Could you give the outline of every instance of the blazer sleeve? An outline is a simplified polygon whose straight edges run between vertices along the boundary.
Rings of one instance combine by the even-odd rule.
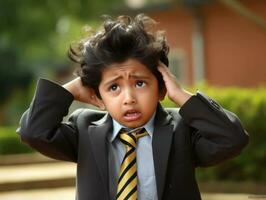
[[[17,132],[20,136],[22,141],[26,143],[33,148],[45,155],[56,159],[76,162],[77,158],[78,134],[76,123],[78,117],[81,110],[78,110],[71,115],[68,122],[62,124],[63,117],[67,115],[69,107],[74,99],[73,95],[61,86],[53,82],[44,79],[40,79],[37,84],[37,88],[32,102],[29,108],[22,116],[20,122],[20,126],[17,130]]]
[[[239,154],[244,147],[248,144],[249,138],[248,134],[242,126],[240,121],[237,116],[233,113],[224,109],[216,102],[203,94],[199,92],[190,98],[180,109],[180,114],[186,123],[190,126],[191,130],[191,142],[194,152],[196,162],[196,166],[209,166],[233,157]]]

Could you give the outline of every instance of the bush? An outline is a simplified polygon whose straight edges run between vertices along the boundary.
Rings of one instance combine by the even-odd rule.
[[[33,152],[33,150],[21,142],[19,136],[17,135],[15,131],[16,129],[13,127],[0,127],[0,155],[13,154],[26,153]]]
[[[202,181],[209,180],[233,180],[240,181],[245,180],[266,182],[266,122],[266,88],[251,89],[229,88],[215,88],[204,85],[199,87],[206,94],[216,101],[225,108],[237,114],[241,120],[244,127],[250,135],[250,141],[248,145],[239,156],[231,160],[210,168],[205,169],[203,168],[198,168],[197,171],[198,179]],[[164,106],[174,106],[174,104],[167,99],[163,103]],[[196,90],[194,88],[190,91]]]

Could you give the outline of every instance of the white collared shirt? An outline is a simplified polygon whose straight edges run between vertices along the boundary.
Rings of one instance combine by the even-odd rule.
[[[157,192],[155,176],[153,157],[152,146],[152,139],[154,128],[154,124],[155,112],[150,120],[143,126],[148,133],[149,134],[139,139],[138,142],[136,151],[137,157],[137,163],[138,185],[138,200],[157,200]],[[111,199],[115,199],[115,197],[117,186],[118,176],[120,168],[122,161],[126,152],[124,144],[119,140],[117,136],[121,128],[126,128],[113,119],[113,130],[108,139],[109,141],[109,170],[110,180],[109,184],[110,188]],[[114,179],[115,185],[113,182]]]

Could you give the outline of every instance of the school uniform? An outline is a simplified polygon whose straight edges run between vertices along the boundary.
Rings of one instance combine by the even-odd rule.
[[[179,109],[174,108],[168,109],[164,109],[159,103],[154,117],[151,141],[154,171],[156,195],[155,199],[164,200],[201,200],[200,194],[195,177],[195,168],[201,166],[210,166],[218,163],[238,155],[248,142],[248,135],[242,126],[240,121],[236,115],[224,109],[213,100],[198,91]],[[115,195],[115,189],[111,188],[112,182],[115,186],[117,178],[114,174],[112,168],[110,149],[110,134],[114,133],[114,122],[108,113],[89,109],[79,109],[72,113],[68,121],[63,123],[62,118],[67,115],[69,107],[74,99],[73,95],[61,86],[53,82],[41,78],[38,82],[36,92],[32,102],[29,108],[23,115],[20,122],[20,126],[17,131],[20,134],[22,141],[26,143],[43,154],[56,159],[75,162],[77,163],[77,170],[76,185],[77,189],[76,196],[76,200],[103,200],[114,199]]]

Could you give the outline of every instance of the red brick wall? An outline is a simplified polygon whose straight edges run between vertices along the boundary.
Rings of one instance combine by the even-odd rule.
[[[208,82],[214,85],[221,86],[235,86],[254,87],[262,84],[266,85],[266,30],[259,27],[250,21],[243,17],[238,15],[223,5],[218,3],[203,7],[203,17],[204,21],[203,30],[205,50],[205,76]],[[160,27],[167,30],[167,37],[171,47],[178,47],[185,51],[187,77],[185,79],[186,83],[193,83],[192,66],[192,53],[191,40],[193,27],[192,24],[192,17],[189,11],[183,8],[174,7],[166,11],[151,12],[147,14],[161,22]],[[243,0],[242,2],[251,9],[266,20],[266,1],[258,0]]]
[[[170,52],[172,47],[173,48],[177,47],[183,50],[184,50],[185,56],[185,70],[187,71],[184,73],[188,75],[184,79],[186,84],[187,83],[188,84],[192,82],[192,50],[191,45],[192,23],[192,18],[190,14],[185,10],[176,7],[173,8],[166,11],[168,12],[156,12],[148,13],[149,16],[153,18],[159,22],[159,28],[163,30],[166,30],[166,36],[168,41],[170,45]]]
[[[217,4],[213,6],[206,7],[205,12],[204,28],[205,48],[206,76],[210,84],[228,86],[232,85],[241,86],[256,86],[262,84],[266,84],[266,28],[264,30],[245,18],[234,13],[225,6]],[[244,2],[248,7],[266,20],[266,1],[256,0]]]

